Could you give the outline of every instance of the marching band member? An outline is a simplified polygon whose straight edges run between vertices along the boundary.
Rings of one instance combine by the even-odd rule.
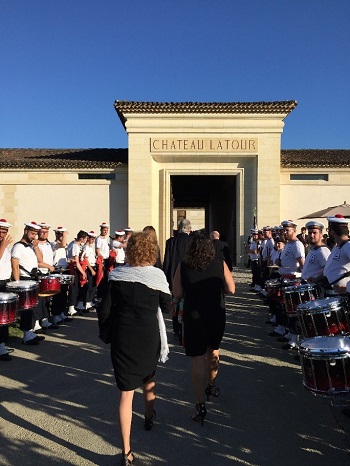
[[[42,262],[42,255],[39,249],[37,236],[40,229],[40,226],[34,221],[25,223],[24,233],[20,241],[14,244],[11,253],[12,277],[17,281],[21,279],[24,280],[34,280],[34,272],[37,271],[38,266],[38,262]],[[30,345],[38,345],[40,341],[45,340],[44,336],[36,335],[33,330],[34,323],[42,317],[37,305],[35,309],[22,310],[20,314],[20,329],[24,331],[23,340],[23,344]]]
[[[39,270],[42,274],[46,274],[55,270],[53,263],[53,253],[51,245],[48,239],[48,237],[50,226],[45,222],[40,222],[40,229],[38,233],[38,246],[42,254],[42,261],[38,262],[38,266]],[[56,325],[48,321],[49,313],[50,298],[46,297],[40,297],[39,303],[43,317],[40,322],[36,322],[34,327],[34,331],[40,330],[42,328],[46,330],[52,330],[60,328]]]
[[[115,252],[116,253],[115,262],[115,266],[120,266],[124,265],[125,261],[125,250],[124,246],[125,242],[125,231],[120,230],[116,230],[114,238],[112,242],[112,248]]]
[[[85,257],[87,261],[87,276],[88,284],[86,296],[86,304],[85,306],[87,311],[91,311],[95,310],[92,304],[96,291],[96,255],[95,242],[97,235],[94,231],[88,231],[88,236],[87,241],[85,245]]]
[[[109,230],[109,226],[106,222],[100,223],[100,235],[96,239],[96,255],[98,259],[103,261],[103,276],[99,283],[97,287],[97,296],[95,302],[97,306],[101,301],[102,297],[106,294],[108,287],[109,260],[110,251],[109,244],[109,236],[108,234]]]
[[[260,247],[261,247],[259,239],[258,230],[256,229],[251,229],[251,239],[248,252],[249,256],[252,274],[252,287],[253,291],[261,291],[260,282],[261,284],[261,279],[260,256]]]
[[[9,246],[12,241],[12,239],[8,232],[9,228],[13,226],[4,219],[0,219],[0,292],[7,292],[6,287],[6,283],[10,281],[11,273],[11,252]],[[5,344],[7,341],[9,336],[8,325],[0,326],[0,361],[11,361],[11,357],[6,348]]]
[[[329,248],[324,244],[323,237],[323,232],[324,226],[321,222],[313,221],[309,221],[305,226],[308,231],[308,243],[310,247],[309,252],[306,257],[302,272],[302,278],[310,283],[319,283],[323,278],[323,271],[328,258],[330,254]]]
[[[348,226],[350,219],[344,218],[342,215],[338,214],[333,217],[327,217],[328,223],[328,235],[335,240],[335,244],[327,260],[323,273],[327,279],[330,286],[340,294],[345,294],[347,285],[350,279],[350,252],[349,231]]]
[[[68,257],[71,274],[75,276],[74,284],[72,286],[72,293],[73,305],[75,305],[76,310],[83,312],[88,312],[84,305],[84,295],[85,291],[83,287],[87,286],[87,275],[86,271],[87,263],[85,259],[85,245],[88,236],[86,232],[82,230],[80,230],[77,235],[76,239],[72,241],[68,247]]]
[[[297,224],[291,220],[286,220],[281,222],[281,225],[284,229],[284,233],[286,241],[285,247],[284,247],[280,257],[276,262],[279,267],[279,272],[282,277],[296,277],[302,271],[305,260],[305,249],[302,243],[298,240],[296,230]],[[292,328],[288,329],[286,328],[288,321],[287,314],[278,312],[276,316],[276,323],[279,325],[274,330],[275,336],[285,336],[288,340],[290,346],[295,346],[297,339],[297,335],[294,326],[294,322],[290,321],[289,323]]]

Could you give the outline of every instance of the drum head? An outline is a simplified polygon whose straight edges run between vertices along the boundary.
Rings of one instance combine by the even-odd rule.
[[[302,313],[312,313],[323,312],[326,310],[335,310],[341,308],[341,299],[333,297],[334,298],[330,297],[326,298],[318,299],[297,305],[297,310]]]
[[[272,279],[265,281],[265,286],[268,288],[279,287],[281,286],[281,282],[279,278],[275,278],[277,279]]]
[[[306,339],[300,342],[299,350],[301,354],[307,357],[314,358],[326,359],[329,357],[335,358],[337,357],[344,357],[344,355],[350,356],[350,337],[346,336],[316,336],[318,337],[310,338]]]
[[[37,282],[32,280],[18,280],[20,281],[15,281],[7,283],[6,286],[8,289],[23,290],[27,290],[32,289],[38,286]]]
[[[0,292],[0,303],[10,303],[15,301],[18,300],[18,295],[14,293],[10,292]]]

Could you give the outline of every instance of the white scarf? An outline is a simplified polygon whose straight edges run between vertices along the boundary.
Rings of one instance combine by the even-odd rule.
[[[170,295],[170,292],[167,280],[163,271],[152,266],[145,266],[143,267],[139,266],[131,267],[128,265],[121,267],[117,267],[112,270],[109,275],[109,281],[113,281],[136,282],[144,285],[151,289],[157,290]],[[167,338],[165,323],[160,307],[158,305],[157,317],[158,321],[161,344],[160,356],[159,361],[164,363],[168,360],[169,348]]]

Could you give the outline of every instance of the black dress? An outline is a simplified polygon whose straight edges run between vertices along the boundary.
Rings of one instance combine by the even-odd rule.
[[[226,320],[223,291],[224,283],[224,273],[223,260],[215,259],[205,269],[197,271],[190,269],[185,262],[181,262],[181,280],[184,292],[184,311],[183,315],[184,333],[184,343],[186,355],[191,356],[196,356],[205,355],[208,346],[213,349],[218,349],[224,333]]]
[[[111,357],[117,385],[120,390],[127,391],[136,389],[149,380],[155,373],[160,351],[160,338],[157,314],[158,306],[165,312],[169,312],[170,304],[170,295],[157,290],[151,289],[145,285],[137,282],[110,281],[112,333],[111,344]]]

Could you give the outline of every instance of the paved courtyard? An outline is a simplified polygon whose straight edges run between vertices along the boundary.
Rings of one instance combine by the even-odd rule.
[[[190,419],[193,408],[188,359],[172,336],[170,315],[166,317],[171,352],[169,361],[159,366],[157,373],[157,420],[151,432],[144,432],[142,397],[139,391],[135,394],[132,434],[132,447],[138,460],[137,465],[204,466],[216,465],[277,466],[305,465],[310,466],[348,466],[350,462],[350,418],[323,398],[314,397],[303,388],[300,366],[294,351],[281,350],[281,344],[267,334],[272,328],[266,324],[266,308],[255,294],[248,291],[250,275],[247,269],[234,269],[237,286],[236,296],[228,298],[226,334],[222,345],[221,362],[218,384],[221,390],[221,396],[207,404],[208,414],[203,427]],[[115,386],[109,355],[109,347],[98,339],[96,313],[90,313],[48,335],[45,341],[37,347],[26,348],[19,339],[12,339],[9,346],[14,349],[12,362],[0,364],[1,434],[0,463],[5,466],[79,465],[86,466],[110,466],[119,464],[120,442],[116,417],[118,392]]]

